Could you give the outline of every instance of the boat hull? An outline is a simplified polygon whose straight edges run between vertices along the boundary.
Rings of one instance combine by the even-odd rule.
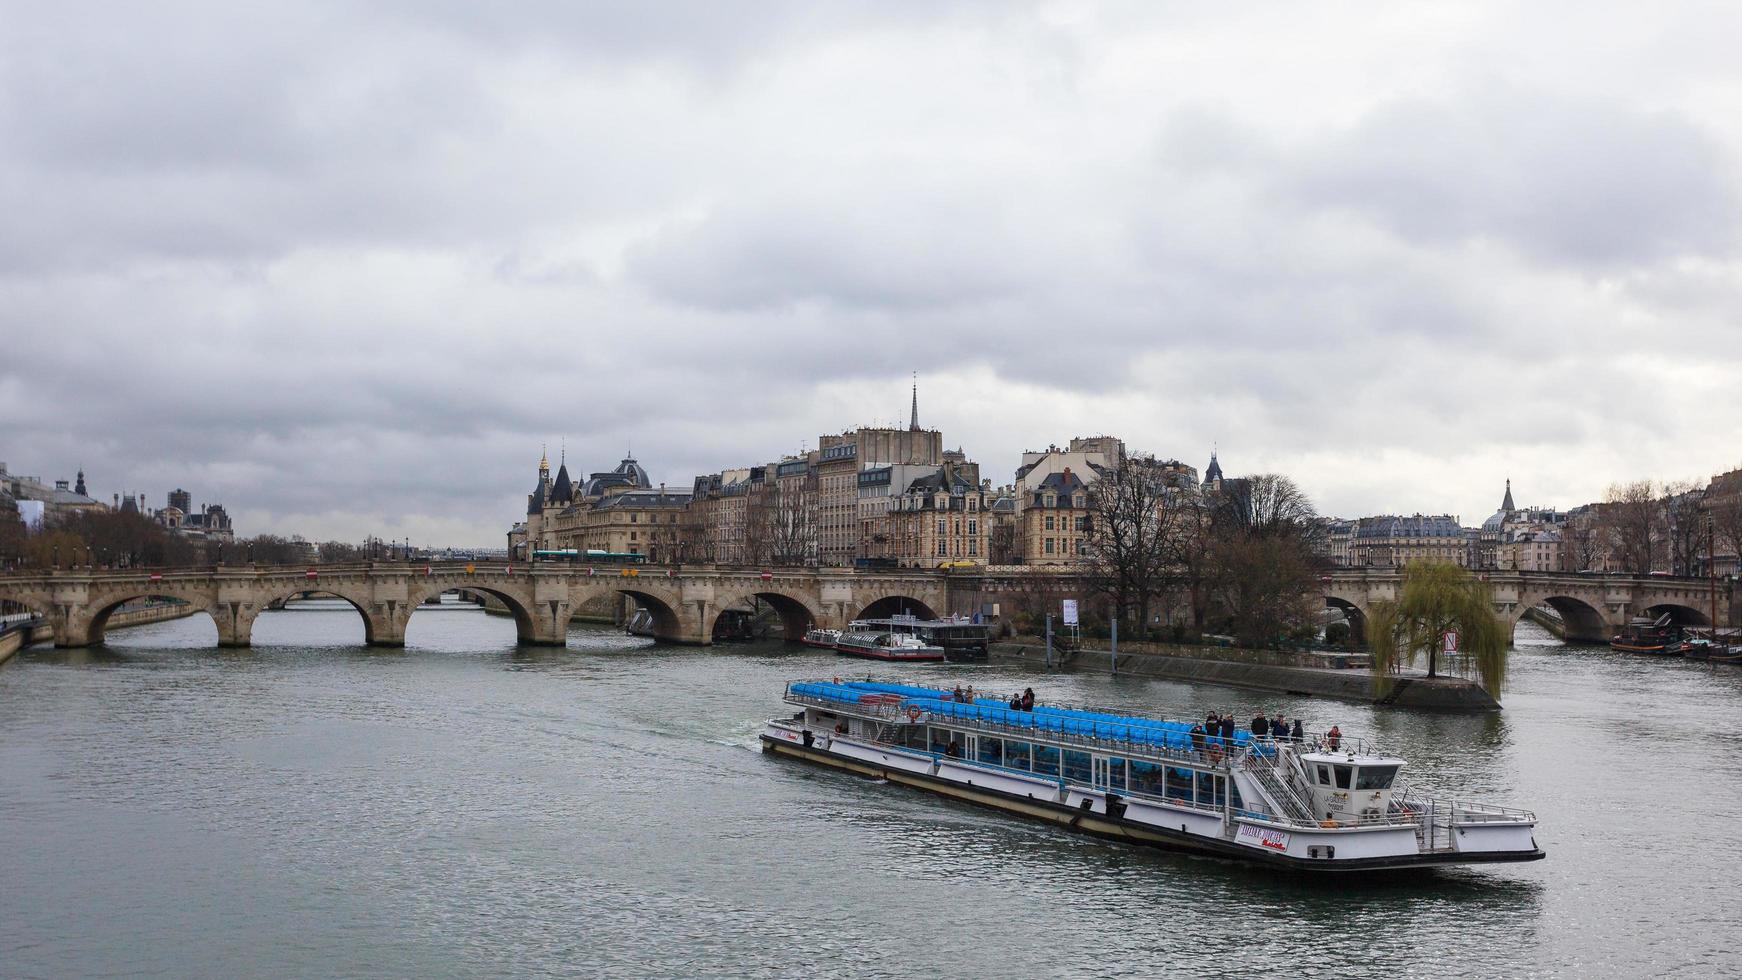
[[[885,753],[882,761],[847,757],[818,746],[789,741],[763,732],[763,752],[817,764],[1046,822],[1081,833],[1146,847],[1321,874],[1361,871],[1397,871],[1475,864],[1540,860],[1547,855],[1539,848],[1523,851],[1453,851],[1332,860],[1306,858],[1250,847],[1226,838],[1183,832],[1057,802],[947,779],[924,771],[915,771],[908,757]]]
[[[946,659],[942,652],[930,652],[912,653],[894,649],[870,648],[838,645],[833,648],[839,655],[886,662],[940,662]]]
[[[804,645],[817,648],[831,650],[837,649],[834,643],[806,638],[800,638],[798,642]]]

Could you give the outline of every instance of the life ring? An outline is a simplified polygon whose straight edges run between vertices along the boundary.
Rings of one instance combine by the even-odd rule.
[[[1223,753],[1222,747],[1218,744],[1212,743],[1208,748],[1206,753],[1211,763],[1216,763],[1221,760]]]
[[[907,715],[911,722],[916,722],[922,713],[921,709],[916,706],[910,706],[907,710]]]

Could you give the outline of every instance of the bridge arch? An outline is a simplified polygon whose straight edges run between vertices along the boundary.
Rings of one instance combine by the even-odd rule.
[[[886,618],[900,614],[911,614],[923,619],[937,619],[938,615],[930,604],[909,595],[896,593],[880,596],[868,602],[848,619],[853,620]]]
[[[126,604],[156,599],[171,600],[187,604],[194,611],[206,613],[216,626],[220,645],[225,645],[226,632],[224,619],[209,589],[187,586],[172,582],[160,582],[142,586],[101,589],[88,596],[81,613],[69,616],[64,623],[56,623],[56,646],[84,646],[99,645],[105,642],[107,626],[113,616]]]
[[[774,590],[750,590],[715,605],[705,626],[707,634],[711,639],[722,616],[728,611],[755,600],[766,602],[779,616],[787,642],[795,642],[801,638],[821,620],[822,612],[812,601],[802,596]]]
[[[595,606],[601,597],[627,596],[651,618],[650,628],[656,638],[672,642],[700,642],[706,638],[700,635],[700,629],[689,622],[681,596],[674,591],[654,584],[651,577],[645,580],[620,577],[574,587],[569,592],[568,617],[585,607]],[[567,619],[561,626],[561,636],[566,638]]]
[[[411,618],[424,602],[445,592],[457,589],[488,595],[503,603],[513,617],[518,642],[525,644],[539,643],[538,626],[529,596],[525,590],[505,584],[493,583],[480,584],[469,579],[462,586],[452,582],[433,581],[420,585],[414,584],[408,591],[408,600],[396,619],[397,633],[402,643]],[[559,627],[566,627],[567,614],[563,614]]]
[[[1671,615],[1673,623],[1683,626],[1711,626],[1711,621],[1708,613],[1688,605],[1672,602],[1664,602],[1649,606],[1644,610],[1643,615],[1655,618],[1667,613]]]
[[[260,614],[268,609],[280,609],[291,600],[306,597],[330,597],[342,600],[355,609],[363,621],[366,645],[374,645],[386,639],[391,632],[390,624],[381,623],[371,610],[370,596],[359,594],[341,583],[321,582],[312,586],[304,584],[272,591],[263,600],[248,607],[219,603],[219,616],[233,616],[233,642],[226,642],[224,635],[224,621],[220,618],[220,646],[252,646],[252,629]]]
[[[1521,601],[1512,625],[1532,608],[1545,605],[1559,616],[1563,625],[1563,639],[1573,642],[1584,642],[1595,643],[1606,642],[1612,634],[1611,625],[1603,611],[1587,600],[1574,595],[1562,594],[1543,594],[1527,597]]]
[[[1354,649],[1365,645],[1367,638],[1367,610],[1354,601],[1336,595],[1325,595],[1325,607],[1337,609],[1344,614],[1350,628],[1349,647]]]

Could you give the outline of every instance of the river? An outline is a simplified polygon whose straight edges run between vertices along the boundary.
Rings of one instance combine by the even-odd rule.
[[[702,649],[663,646],[577,623],[567,649],[516,649],[512,622],[466,608],[425,609],[413,616],[403,652],[363,647],[361,619],[348,606],[318,602],[261,617],[251,651],[220,651],[204,616],[118,632],[99,650],[26,650],[0,674],[0,976],[467,976],[1176,976],[1345,977],[1736,975],[1742,968],[1742,851],[1735,814],[1742,812],[1742,670],[1569,648],[1522,624],[1503,714],[1482,717],[1430,715],[1176,683],[993,666],[908,668],[910,673],[1182,717],[1263,709],[1380,740],[1409,759],[1418,784],[1537,811],[1547,860],[1372,883],[1330,883],[1116,845],[758,753],[756,734],[787,680],[864,668],[826,653],[772,644]]]

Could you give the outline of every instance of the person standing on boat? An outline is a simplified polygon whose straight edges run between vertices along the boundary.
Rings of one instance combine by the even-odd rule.
[[[1333,752],[1337,750],[1339,746],[1341,738],[1340,727],[1334,724],[1326,734],[1326,742],[1329,750]]]
[[[1035,696],[1031,687],[1026,687],[1022,695],[1022,710],[1029,711],[1033,711],[1035,706]]]
[[[1273,739],[1280,740],[1286,739],[1289,733],[1289,729],[1284,715],[1279,712],[1272,720],[1270,726],[1270,734]]]
[[[1260,738],[1264,737],[1269,734],[1270,726],[1268,719],[1261,711],[1254,718],[1251,724],[1251,730],[1253,735]]]
[[[1220,733],[1222,738],[1229,746],[1233,746],[1236,729],[1236,723],[1232,712],[1228,711],[1222,716]]]
[[[1201,755],[1205,748],[1205,729],[1203,725],[1194,723],[1190,731],[1190,736],[1194,751]]]
[[[1203,730],[1208,739],[1212,742],[1219,737],[1220,731],[1220,719],[1216,712],[1210,711],[1206,716],[1203,726]]]
[[[1290,733],[1290,739],[1298,746],[1304,742],[1305,736],[1302,720],[1297,717],[1294,721]]]
[[[1008,705],[1009,709],[1015,711],[1023,710],[1022,696],[1019,694],[1013,694]]]

